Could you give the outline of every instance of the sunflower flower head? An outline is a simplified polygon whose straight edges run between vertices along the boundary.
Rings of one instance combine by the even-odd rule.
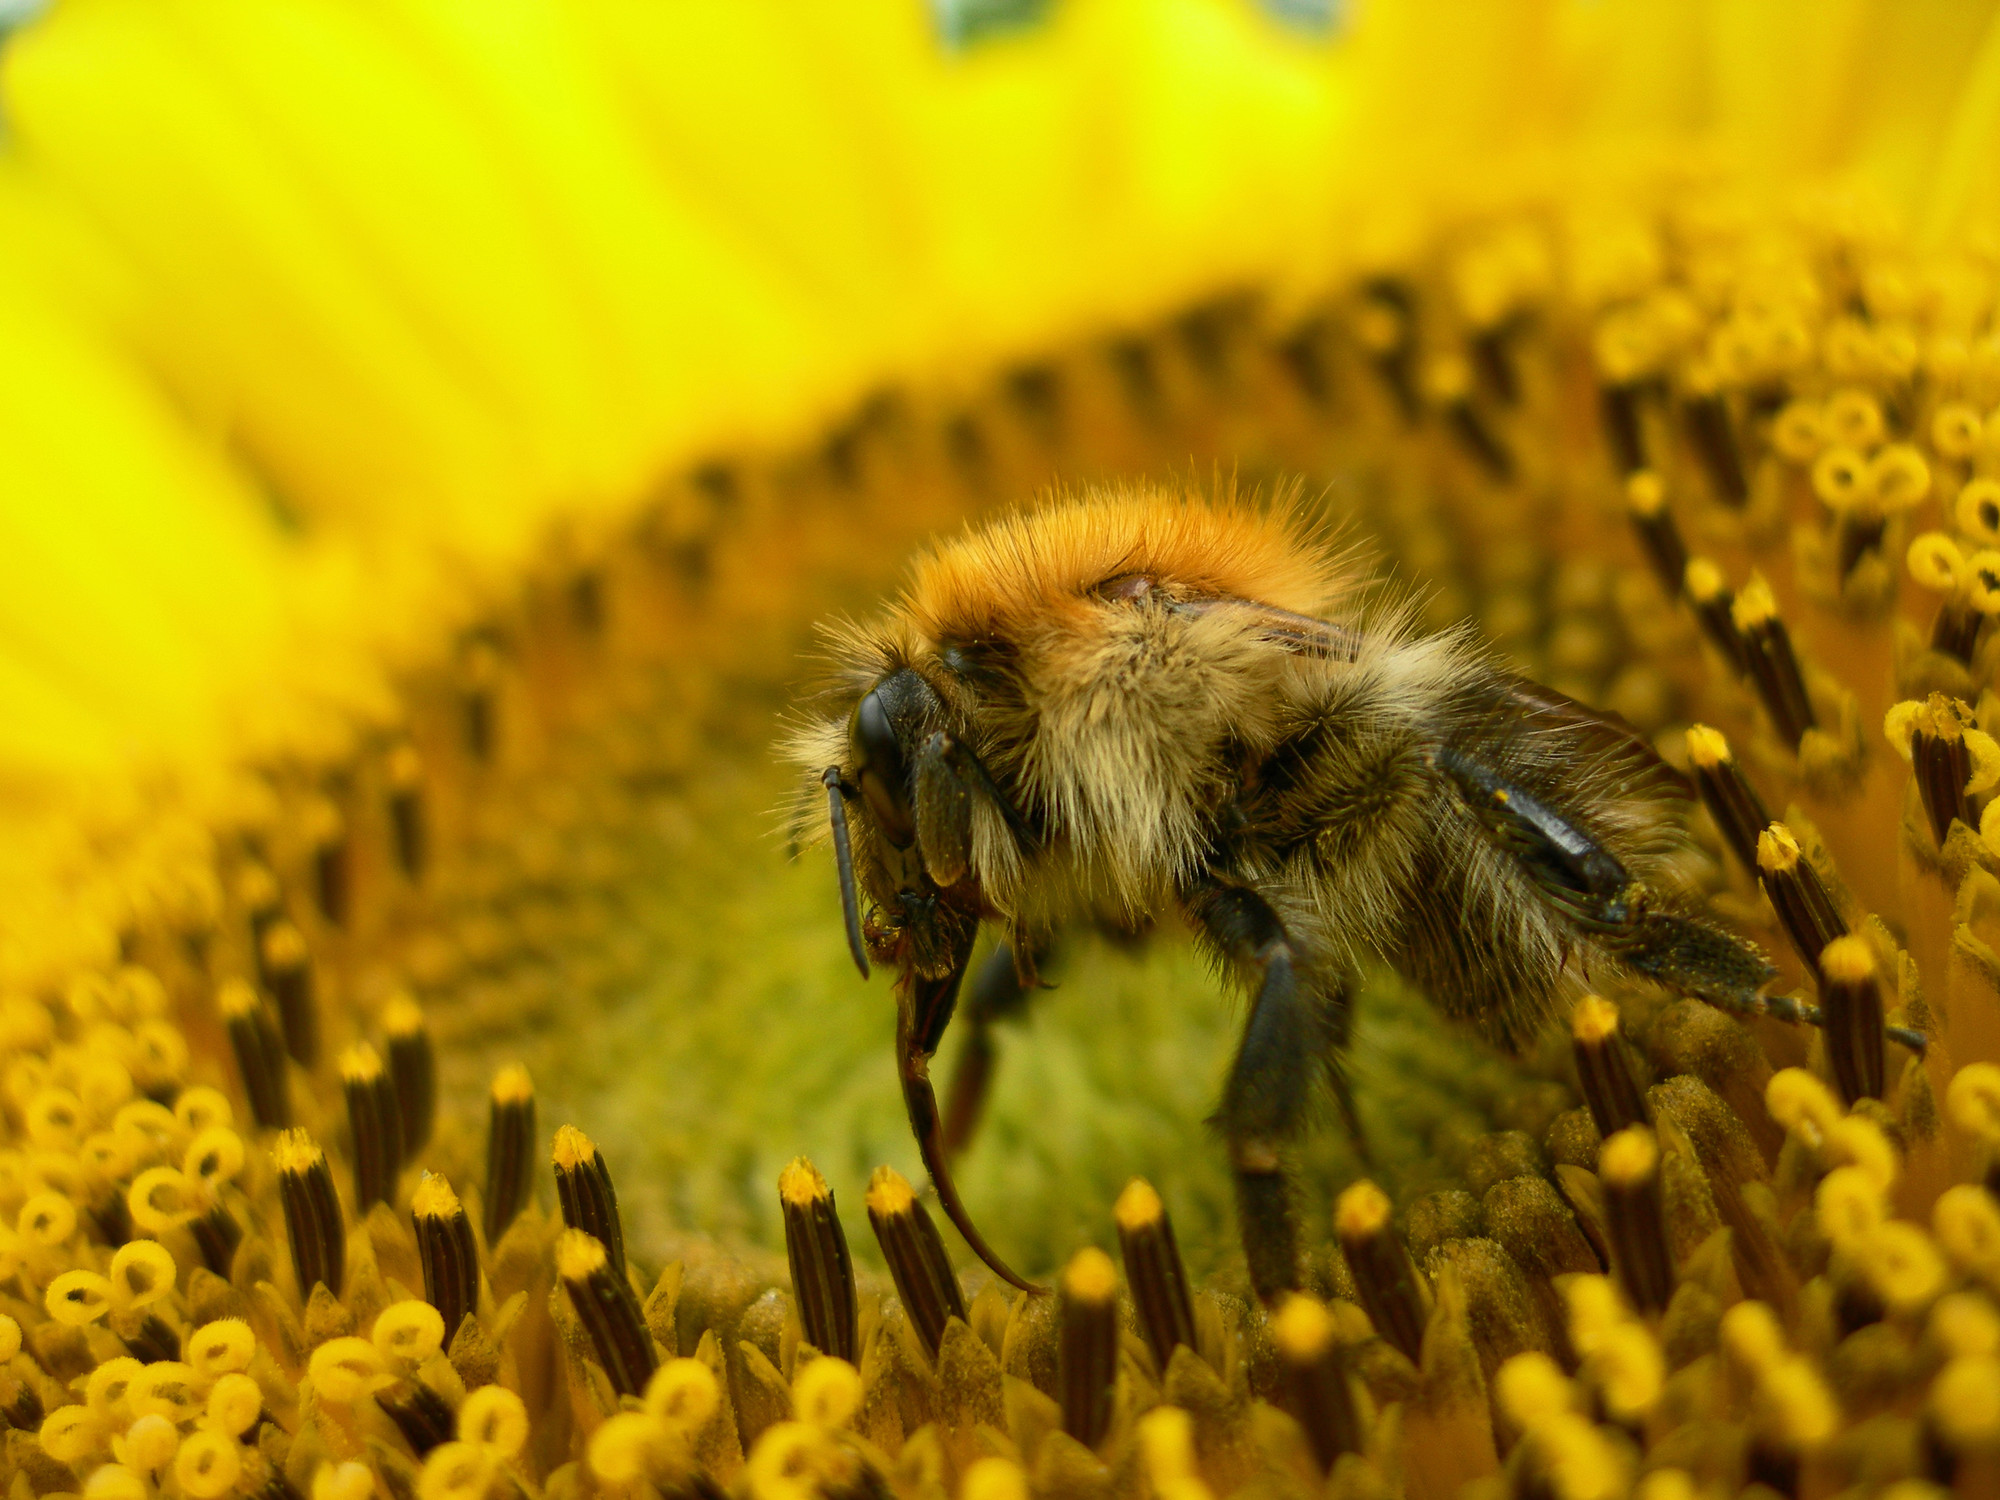
[[[1245,0],[671,10],[648,5],[73,0],[26,24],[0,4],[0,1101],[0,1466],[17,1496],[483,1500],[493,1494],[831,1496],[1639,1496],[1989,1493],[2000,1474],[2000,535],[2000,30],[1981,6],[1306,5]],[[1049,487],[1207,473],[1339,518],[1413,581],[1426,626],[1473,623],[1517,669],[1626,720],[1688,778],[1699,846],[1673,877],[1781,965],[1752,1015],[1609,983],[1515,1059],[1450,1035],[1387,975],[1360,997],[1353,1058],[1370,1162],[1330,1130],[1305,1153],[1309,1264],[1278,1306],[1251,1297],[1204,1116],[1232,1025],[1169,934],[1136,953],[1078,941],[1029,1026],[983,1039],[1003,1059],[961,1185],[1052,1295],[1021,1294],[976,1271],[930,1213],[894,1089],[889,1006],[852,980],[831,873],[778,858],[766,812],[788,789],[767,748],[816,618],[868,600],[926,534]]]

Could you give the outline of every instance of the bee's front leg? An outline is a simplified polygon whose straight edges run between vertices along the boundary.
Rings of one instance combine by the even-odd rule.
[[[954,948],[948,973],[930,977],[907,967],[898,983],[896,1043],[899,1076],[908,1119],[922,1159],[945,1212],[975,1253],[1002,1279],[1025,1291],[1040,1290],[1017,1274],[989,1247],[965,1208],[949,1172],[942,1124],[934,1088],[929,1077],[929,1064],[953,1011],[970,955],[973,929],[968,926]]]

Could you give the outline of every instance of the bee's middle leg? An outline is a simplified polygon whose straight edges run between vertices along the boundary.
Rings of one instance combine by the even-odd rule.
[[[1184,897],[1190,916],[1227,959],[1259,973],[1257,992],[1229,1075],[1216,1121],[1225,1137],[1235,1180],[1240,1226],[1254,1290],[1267,1305],[1300,1285],[1298,1224],[1294,1196],[1284,1158],[1308,1123],[1314,1086],[1331,1042],[1326,1010],[1302,983],[1293,940],[1269,902],[1250,888],[1216,882],[1197,886]]]
[[[996,943],[975,975],[960,1014],[969,1025],[948,1085],[944,1113],[944,1148],[948,1156],[956,1156],[969,1144],[983,1116],[997,1059],[993,1028],[996,1023],[1022,1015],[1039,986],[1035,975],[1048,955],[1049,945],[1043,941],[1022,952],[1017,947],[1026,940],[1018,936]]]

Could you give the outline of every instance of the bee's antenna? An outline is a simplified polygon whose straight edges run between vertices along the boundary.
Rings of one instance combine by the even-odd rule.
[[[999,1277],[1023,1292],[1038,1293],[1046,1290],[1015,1273],[985,1241],[960,1199],[947,1166],[942,1125],[934,1090],[928,1078],[929,1053],[922,1050],[917,1034],[914,999],[906,993],[899,996],[897,1035],[898,1065],[909,1121],[924,1164],[946,1215],[977,1256]],[[955,988],[960,976],[954,973],[949,982]]]
[[[845,810],[842,773],[837,765],[823,772],[821,779],[828,792],[829,810],[845,928],[850,952],[863,978],[869,978],[870,970],[861,925],[849,830]]]

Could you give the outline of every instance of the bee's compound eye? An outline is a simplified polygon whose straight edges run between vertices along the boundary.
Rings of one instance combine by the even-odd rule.
[[[869,692],[856,707],[850,722],[850,748],[857,782],[878,829],[898,848],[908,847],[916,835],[909,803],[907,774],[904,757],[880,689]]]

